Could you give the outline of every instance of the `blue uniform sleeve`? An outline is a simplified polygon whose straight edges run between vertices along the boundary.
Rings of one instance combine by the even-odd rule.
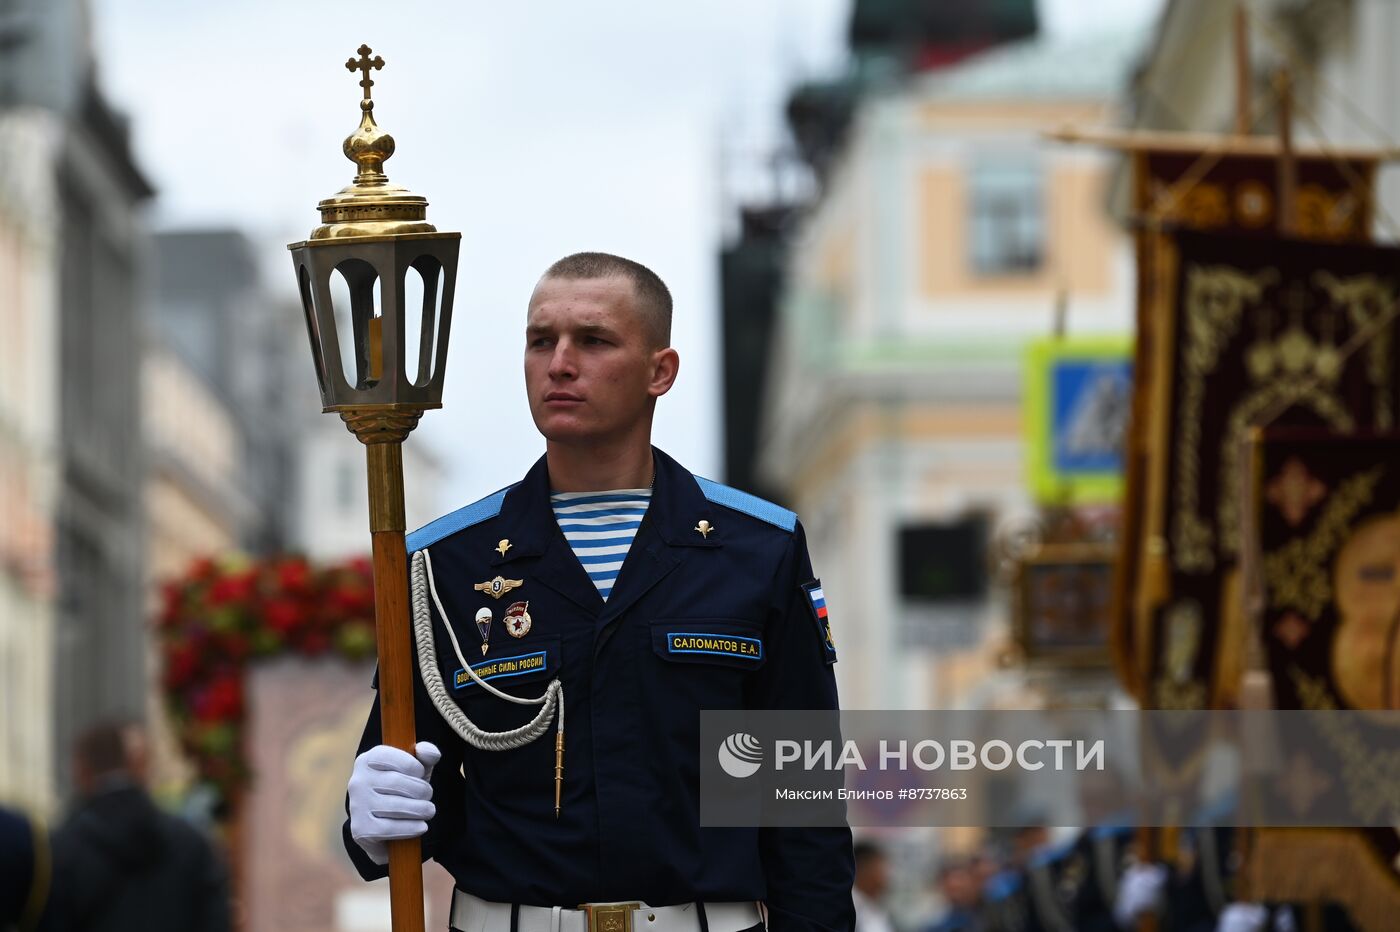
[[[415,653],[414,682],[415,732],[417,741],[430,741],[442,752],[442,758],[434,768],[431,780],[436,814],[429,822],[427,834],[421,839],[423,860],[433,857],[438,848],[465,833],[464,780],[461,770],[465,743],[450,728],[433,706],[421,679]],[[388,876],[388,865],[379,865],[369,858],[351,836],[347,794],[345,806],[347,814],[342,830],[343,841],[350,859],[363,879],[373,880]],[[355,756],[383,742],[376,673],[375,677],[376,695]]]
[[[810,592],[815,581],[801,523],[796,527],[774,582],[765,637],[770,659],[755,675],[746,698],[749,709],[838,709],[838,702],[833,667],[834,650],[827,639],[824,618],[819,618]],[[848,932],[854,927],[855,917],[852,895],[854,864],[851,833],[848,827],[793,828],[760,828],[759,843],[768,894],[769,932]]]

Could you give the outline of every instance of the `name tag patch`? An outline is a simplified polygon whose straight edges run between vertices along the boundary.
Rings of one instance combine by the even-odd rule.
[[[733,657],[758,661],[763,657],[761,640],[753,638],[731,635],[721,635],[687,632],[668,632],[666,639],[668,653],[676,654],[708,654]]]
[[[547,651],[542,650],[525,654],[499,658],[471,665],[472,669],[483,681],[514,676],[547,669]],[[459,668],[454,672],[453,681],[455,689],[477,685],[465,669]]]

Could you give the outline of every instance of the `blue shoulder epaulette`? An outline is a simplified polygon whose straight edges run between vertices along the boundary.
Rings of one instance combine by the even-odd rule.
[[[753,495],[708,479],[696,476],[696,480],[705,496],[709,501],[747,514],[790,532],[796,528],[798,516],[793,512]]]
[[[506,494],[513,486],[508,486],[480,500],[441,517],[409,534],[406,539],[406,549],[410,554],[427,547],[459,531],[494,517],[499,513]]]

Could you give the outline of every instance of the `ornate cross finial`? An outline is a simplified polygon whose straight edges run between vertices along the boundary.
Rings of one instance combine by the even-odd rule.
[[[362,44],[357,51],[360,57],[358,60],[352,57],[346,61],[347,70],[351,72],[360,71],[364,75],[359,83],[364,90],[363,100],[367,103],[371,101],[371,89],[375,82],[370,77],[370,70],[375,69],[382,69],[385,63],[381,56],[376,56],[372,59],[368,58],[372,50],[368,45]]]

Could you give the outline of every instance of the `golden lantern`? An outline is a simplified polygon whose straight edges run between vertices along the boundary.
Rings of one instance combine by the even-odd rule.
[[[388,181],[382,165],[395,151],[395,142],[374,122],[371,71],[383,68],[384,60],[363,44],[345,66],[362,74],[361,124],[344,142],[343,151],[359,168],[351,184],[318,204],[322,222],[305,241],[290,244],[324,411],[337,413],[366,448],[375,590],[380,702],[384,743],[412,752],[415,745],[412,640],[409,617],[401,445],[426,409],[440,408],[461,234],[439,232],[426,220],[426,199]],[[394,932],[422,932],[424,924],[420,843],[417,839],[389,843],[389,869]],[[409,304],[409,279],[416,275],[422,280],[421,303]],[[408,366],[409,349],[416,346],[416,365]],[[409,319],[417,318],[416,332],[409,332]],[[337,276],[345,288],[332,288]]]

